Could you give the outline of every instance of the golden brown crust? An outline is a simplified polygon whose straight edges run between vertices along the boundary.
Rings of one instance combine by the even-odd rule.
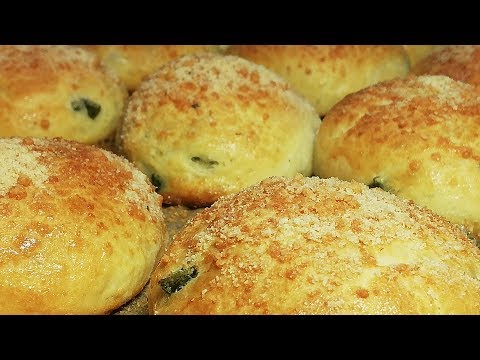
[[[119,130],[118,146],[121,152],[149,176],[153,175],[163,184],[159,190],[167,204],[182,204],[194,207],[210,205],[222,195],[232,193],[272,175],[293,176],[297,171],[310,176],[314,134],[319,123],[319,119],[313,107],[291,90],[284,80],[265,68],[237,57],[206,54],[202,55],[188,55],[167,64],[149,78],[132,96],[128,104],[124,121]]]
[[[456,80],[468,83],[475,86],[480,86],[480,46],[468,45],[458,45],[456,46],[448,46],[441,50],[433,53],[415,66],[412,70],[413,73],[419,75],[444,75]]]
[[[228,54],[240,56],[270,68],[286,79],[294,89],[307,98],[314,106],[319,114],[323,115],[336,103],[348,94],[378,82],[407,75],[409,68],[409,61],[406,53],[402,46],[334,45],[232,45],[227,50]]]
[[[82,47],[97,54],[102,61],[102,63],[116,73],[119,78],[124,82],[130,92],[137,89],[141,82],[150,74],[166,63],[179,57],[188,54],[208,52],[219,53],[223,51],[221,46],[213,45],[84,45]]]
[[[0,279],[0,313],[79,314],[102,314],[114,310],[138,293],[147,282],[154,265],[163,252],[166,241],[166,230],[161,208],[162,200],[155,192],[145,176],[124,159],[95,147],[59,139],[10,138],[0,140],[0,163],[2,170],[0,178]]]
[[[441,49],[445,47],[445,45],[403,45],[404,48],[408,55],[410,62],[410,66],[413,67],[422,60],[428,56],[432,53]]]
[[[101,141],[113,133],[122,115],[127,96],[126,90],[117,78],[101,66],[97,57],[82,49],[70,46],[49,46],[31,45],[29,46],[0,46],[0,119],[0,136],[6,137],[12,136],[57,137],[93,144]],[[90,101],[97,107],[91,116],[86,109],[82,99]]]
[[[465,226],[470,231],[480,234],[480,190],[477,185],[480,181],[479,165],[480,161],[480,96],[472,86],[451,79],[445,76],[422,76],[417,78],[412,76],[407,79],[384,82],[348,96],[331,110],[324,119],[317,134],[314,155],[314,174],[324,177],[334,176],[347,180],[353,179],[370,185],[376,177],[389,191],[428,207],[452,221]]]
[[[176,236],[153,273],[150,285],[149,305],[151,314],[417,314],[480,313],[480,252],[459,228],[430,211],[379,189],[368,189],[365,185],[355,182],[349,183],[335,179],[306,178],[299,176],[292,179],[282,178],[270,178],[237,194],[221,198],[211,207],[201,212]],[[168,296],[160,285],[161,281],[182,268],[186,269],[196,266],[197,274],[182,288]]]

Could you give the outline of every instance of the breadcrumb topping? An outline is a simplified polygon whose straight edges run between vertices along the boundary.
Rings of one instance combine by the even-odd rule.
[[[217,100],[226,95],[233,95],[242,103],[256,102],[260,104],[273,99],[280,99],[284,102],[278,106],[290,106],[305,107],[306,101],[291,90],[289,84],[279,76],[262,66],[235,56],[227,56],[206,53],[200,54],[186,55],[165,65],[147,79],[132,96],[127,109],[125,118],[137,122],[142,122],[148,115],[152,109],[171,102],[179,109],[194,107],[207,98]]]
[[[146,176],[125,159],[105,150],[92,146],[64,140],[60,138],[50,139],[24,138],[2,138],[0,142],[0,163],[3,171],[0,177],[0,197],[15,191],[18,184],[25,185],[30,181],[35,188],[42,189],[48,192],[59,191],[61,186],[64,190],[90,186],[97,195],[115,198],[119,201],[130,203],[143,213],[145,205],[149,208],[147,213],[156,221],[162,218],[161,207],[162,199],[160,195],[156,194]]]
[[[11,188],[15,186],[22,177],[26,177],[32,181],[34,186],[38,188],[42,188],[45,187],[45,181],[48,179],[49,171],[47,167],[39,162],[40,153],[30,151],[22,139],[13,139],[9,140],[5,139],[0,139],[0,167],[2,170],[2,174],[0,177],[0,196],[5,195]]]
[[[102,67],[99,59],[95,54],[81,48],[67,45],[4,45],[0,47],[0,83],[2,83],[8,88],[8,92],[12,98],[16,98],[36,92],[32,89],[42,89],[46,90],[58,84],[57,78],[70,74],[80,81],[89,73],[107,75],[110,81],[122,87],[118,78],[112,71],[107,68]]]

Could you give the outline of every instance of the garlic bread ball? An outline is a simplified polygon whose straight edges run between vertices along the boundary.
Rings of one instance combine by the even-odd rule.
[[[106,314],[126,303],[144,288],[157,261],[163,253],[167,237],[162,208],[162,200],[144,175],[125,159],[93,146],[60,139],[25,138],[0,138],[0,162],[2,170],[0,174],[0,314]]]
[[[294,178],[269,178],[238,193],[221,198],[213,206],[202,211],[179,232],[155,269],[149,285],[149,306],[151,314],[426,314],[480,314],[480,250],[470,241],[462,230],[431,211],[379,189],[370,189],[361,183],[298,176]]]
[[[294,176],[297,172],[310,176],[312,169],[313,142],[320,120],[313,107],[303,98],[290,89],[288,83],[271,71],[261,66],[237,57],[212,54],[195,54],[182,57],[167,64],[154,74],[134,92],[128,104],[125,117],[119,132],[117,147],[121,152],[149,177],[164,199],[164,203],[194,207],[209,206],[221,196],[232,193],[270,176]]]
[[[451,221],[464,226],[473,234],[480,235],[480,113],[480,96],[473,86],[442,76],[421,76],[384,82],[350,95],[340,102],[326,115],[317,134],[314,155],[314,174],[323,177],[336,177],[346,180],[357,180],[373,187],[378,186],[399,196],[413,200],[420,205],[428,207]]]

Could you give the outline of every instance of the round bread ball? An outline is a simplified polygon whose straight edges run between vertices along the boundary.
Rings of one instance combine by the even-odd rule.
[[[410,62],[411,67],[415,66],[416,64],[435,51],[436,51],[445,47],[444,45],[403,45],[406,52],[407,52]]]
[[[127,106],[126,114],[117,138],[119,151],[123,154],[148,176],[164,199],[164,203],[194,207],[208,206],[223,195],[230,194],[270,176],[293,176],[297,173],[311,175],[314,137],[320,121],[313,107],[303,98],[292,91],[284,80],[266,68],[237,57],[212,54],[195,54],[185,56],[167,64],[142,84],[132,96]]]
[[[84,45],[83,48],[95,52],[101,59],[104,65],[114,71],[125,84],[129,91],[134,91],[147,76],[166,63],[181,56],[194,53],[212,52],[219,53],[223,50],[222,46],[214,45]]]
[[[455,313],[480,314],[480,251],[459,228],[430,211],[379,189],[370,189],[363,184],[335,179],[306,178],[299,176],[292,179],[273,177],[236,194],[221,198],[210,208],[204,210],[187,224],[176,236],[154,271],[149,286],[149,310],[151,314],[444,314]]]
[[[296,90],[310,101],[322,117],[329,109],[346,95],[381,81],[404,76],[409,72],[409,61],[406,53],[402,46],[331,45],[233,45],[226,50],[228,54],[240,56],[256,63],[261,64],[276,72],[287,80],[292,86]]]
[[[0,138],[0,163],[2,171],[0,175],[0,314],[106,314],[122,305],[142,290],[147,282],[154,266],[164,251],[167,234],[161,206],[162,200],[144,175],[123,158],[93,146],[59,139],[39,139],[27,138]]]
[[[464,82],[476,86],[480,86],[480,46],[468,45],[463,45],[459,46],[448,46],[431,54],[420,62],[412,69],[412,73],[419,75],[444,75],[456,80]]]
[[[90,144],[98,143],[112,135],[118,124],[122,115],[128,94],[124,87],[116,76],[101,66],[97,56],[80,48],[69,46],[51,46],[30,45],[26,46],[0,46],[0,137],[16,136],[47,137],[58,137]]]
[[[346,180],[356,180],[372,186],[378,186],[399,196],[410,199],[421,205],[426,206],[450,220],[462,225],[475,234],[480,234],[480,104],[480,98],[474,87],[451,79],[445,76],[422,76],[384,82],[350,95],[334,107],[325,117],[317,134],[314,155],[314,174],[323,177],[336,177]]]

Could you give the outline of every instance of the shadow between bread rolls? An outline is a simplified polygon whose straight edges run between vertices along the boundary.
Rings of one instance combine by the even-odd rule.
[[[167,238],[162,209],[162,197],[157,194],[145,175],[123,158],[95,147],[58,138],[52,139],[26,138],[0,138],[0,162],[2,171],[0,175],[0,314],[106,314],[116,309],[139,293],[147,282],[155,264],[163,253]]]
[[[149,287],[149,310],[151,314],[442,314],[480,314],[480,251],[460,228],[429,210],[377,188],[371,189],[362,183],[342,181],[334,178],[303,177],[299,175],[293,178],[272,177],[237,193],[220,198],[214,205],[200,212],[176,236],[153,273]]]

